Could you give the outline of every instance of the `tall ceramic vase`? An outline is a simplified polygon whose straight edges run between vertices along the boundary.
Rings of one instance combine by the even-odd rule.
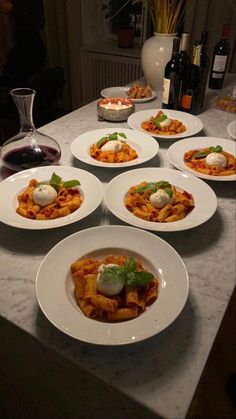
[[[153,89],[158,92],[162,91],[164,72],[166,63],[169,61],[172,55],[173,41],[177,34],[175,33],[170,34],[160,33],[155,33],[154,31],[154,36],[146,40],[142,48],[141,53],[141,63],[143,72],[145,77],[150,84]]]

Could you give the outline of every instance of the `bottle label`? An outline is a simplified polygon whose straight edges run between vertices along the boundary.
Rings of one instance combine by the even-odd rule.
[[[213,67],[213,71],[222,72],[224,72],[226,67],[227,57],[228,56],[215,55],[214,63]]]
[[[170,79],[164,78],[163,81],[163,88],[162,101],[164,104],[168,104],[169,102],[170,83],[171,81]]]
[[[192,96],[185,94],[187,95],[183,95],[181,100],[181,104],[182,108],[187,109],[191,109],[192,100]]]
[[[224,75],[224,73],[217,73],[213,72],[212,74],[212,78],[217,79],[222,79]]]

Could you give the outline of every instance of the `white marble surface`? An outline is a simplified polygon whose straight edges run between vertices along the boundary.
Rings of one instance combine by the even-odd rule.
[[[111,386],[147,407],[158,415],[168,418],[183,418],[186,414],[235,284],[235,182],[208,182],[218,197],[218,208],[216,213],[207,223],[194,229],[182,232],[158,234],[177,250],[185,262],[190,277],[190,294],[183,312],[171,326],[160,334],[140,343],[119,347],[103,347],[86,344],[68,337],[56,329],[43,315],[37,303],[34,286],[36,273],[44,256],[55,244],[68,235],[87,227],[105,224],[124,224],[110,214],[103,204],[89,217],[72,225],[53,230],[42,231],[25,231],[12,228],[0,223],[0,264],[1,268],[0,287],[0,315],[91,372]],[[118,170],[104,170],[86,165],[74,159],[70,152],[70,144],[75,137],[86,131],[110,126],[109,122],[97,122],[96,101],[40,129],[60,141],[62,149],[61,164],[72,165],[92,172],[105,183],[122,171]],[[226,138],[230,139],[226,129],[228,123],[233,120],[234,115],[210,107],[198,116],[204,124],[204,131],[198,134]],[[160,151],[157,157],[142,166],[171,167],[166,158],[166,150],[172,143],[159,141]],[[136,105],[136,111],[148,108],[157,108],[161,105],[158,97],[155,101]],[[216,91],[210,91],[206,103],[208,107]],[[1,180],[7,175],[6,171],[1,168]],[[115,126],[127,127],[126,122]]]

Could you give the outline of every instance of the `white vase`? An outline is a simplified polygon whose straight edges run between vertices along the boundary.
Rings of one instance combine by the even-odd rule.
[[[154,36],[146,40],[142,48],[141,53],[141,63],[143,72],[146,79],[150,84],[153,90],[160,92],[162,91],[165,66],[172,56],[173,42],[174,38],[178,35],[175,33],[170,34],[160,33],[155,33],[154,31]]]

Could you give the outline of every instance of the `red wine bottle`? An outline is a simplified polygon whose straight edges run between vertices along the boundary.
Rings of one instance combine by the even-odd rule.
[[[221,89],[223,85],[227,64],[228,59],[230,51],[230,46],[228,42],[229,32],[229,25],[224,23],[221,40],[216,44],[213,57],[209,81],[209,88],[214,89]]]
[[[179,53],[179,45],[180,41],[179,38],[174,38],[173,45],[172,57],[170,61],[166,64],[165,68],[163,84],[162,104],[162,108],[174,109],[178,108],[179,97],[180,91],[180,82],[181,78],[180,78],[178,57]]]
[[[178,56],[179,70],[181,76],[181,80],[185,80],[188,75],[189,67],[190,67],[191,61],[189,57],[187,52],[188,48],[189,40],[189,33],[186,32],[182,34],[180,48],[180,52]]]
[[[188,77],[183,82],[182,89],[182,93],[180,105],[180,110],[196,115],[201,112],[202,94],[202,85],[201,80],[202,82],[201,61],[201,54],[202,44],[195,44],[193,50],[193,56],[192,63],[190,66]]]
[[[202,88],[201,97],[201,107],[202,109],[204,105],[205,93],[206,88],[210,62],[209,58],[206,52],[208,36],[208,32],[207,31],[203,31],[201,37],[200,44],[202,45],[200,58],[201,78],[201,90]]]

